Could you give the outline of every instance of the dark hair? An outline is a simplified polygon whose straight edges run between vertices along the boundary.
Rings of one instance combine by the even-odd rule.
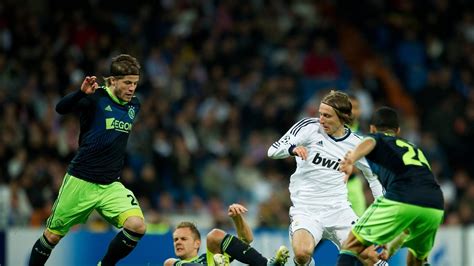
[[[121,54],[111,59],[112,60],[110,66],[110,76],[116,76],[135,75],[139,75],[141,66],[136,58],[130,55],[126,54]]]
[[[189,228],[191,231],[195,239],[197,239],[201,240],[201,236],[199,231],[194,223],[186,221],[183,221],[178,224],[175,229],[184,228]]]
[[[351,124],[353,120],[352,111],[352,105],[348,95],[345,93],[340,91],[332,90],[331,90],[329,94],[328,94],[323,98],[322,103],[323,103],[332,107],[335,111],[338,117],[346,124]]]
[[[396,132],[398,130],[399,126],[399,122],[398,115],[395,109],[385,106],[378,108],[374,113],[372,117],[371,122],[370,124],[375,126],[376,127],[378,131],[386,131],[391,130]]]

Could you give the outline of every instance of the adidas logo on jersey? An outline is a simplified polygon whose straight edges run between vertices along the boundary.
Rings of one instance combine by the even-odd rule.
[[[321,140],[317,142],[316,145],[320,146],[324,146],[323,143],[323,141]]]
[[[112,109],[110,105],[107,106],[107,108],[106,106],[104,110],[107,111],[112,111]]]
[[[312,162],[317,165],[321,165],[328,168],[332,169],[337,170],[341,159],[339,159],[336,161],[330,159],[324,158],[320,156],[320,153],[317,153]]]

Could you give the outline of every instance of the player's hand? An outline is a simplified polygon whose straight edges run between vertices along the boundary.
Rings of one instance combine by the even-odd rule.
[[[87,94],[92,94],[96,91],[99,86],[97,82],[96,81],[96,76],[86,76],[81,86],[81,91]]]
[[[381,259],[387,261],[390,257],[390,255],[388,251],[384,248],[379,254],[379,259]]]
[[[374,265],[379,259],[379,254],[377,251],[377,247],[373,245],[369,246],[367,246],[359,255],[360,258],[364,261],[366,265]]]
[[[244,206],[240,204],[234,203],[235,204],[231,204],[228,209],[228,216],[233,217],[235,217],[245,213],[248,211]]]
[[[359,254],[359,255],[365,263],[367,265],[373,265],[381,259],[386,261],[389,257],[386,252],[385,245],[372,245],[367,247]]]
[[[341,162],[340,163],[339,167],[339,171],[345,173],[344,180],[345,184],[347,182],[350,176],[353,171],[353,165],[354,163],[352,159],[351,158],[352,151],[348,151]]]
[[[293,155],[294,153],[295,155],[300,157],[304,160],[306,160],[308,156],[308,153],[306,148],[302,146],[296,146],[292,151]]]

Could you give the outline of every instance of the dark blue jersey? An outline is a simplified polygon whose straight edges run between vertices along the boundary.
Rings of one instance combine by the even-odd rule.
[[[422,151],[414,145],[400,138],[380,133],[376,134],[371,134],[368,136],[376,140],[376,145],[372,152],[367,155],[366,158],[378,166],[372,170],[379,176],[380,181],[386,192],[384,197],[395,201],[444,210],[444,202],[441,190]]]
[[[68,173],[76,177],[92,182],[100,184],[108,184],[118,180],[120,176],[123,166],[128,138],[134,121],[140,108],[140,104],[137,98],[133,97],[129,103],[122,103],[104,87],[99,87],[94,94],[87,95],[81,91],[74,92],[67,95],[59,101],[56,107],[56,111],[61,114],[74,113],[79,115],[80,121],[80,125],[79,148],[68,169]]]

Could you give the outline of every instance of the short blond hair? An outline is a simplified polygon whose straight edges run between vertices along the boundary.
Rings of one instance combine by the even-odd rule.
[[[103,77],[107,87],[111,85],[110,79],[115,78],[119,79],[127,75],[140,75],[140,70],[141,66],[136,58],[130,55],[126,54],[121,54],[112,58],[108,75],[109,76]]]
[[[196,225],[192,222],[186,221],[182,221],[184,222],[180,222],[175,228],[175,230],[181,228],[189,228],[191,231],[193,235],[194,239],[196,239],[201,240],[201,236],[199,230],[198,230]]]

